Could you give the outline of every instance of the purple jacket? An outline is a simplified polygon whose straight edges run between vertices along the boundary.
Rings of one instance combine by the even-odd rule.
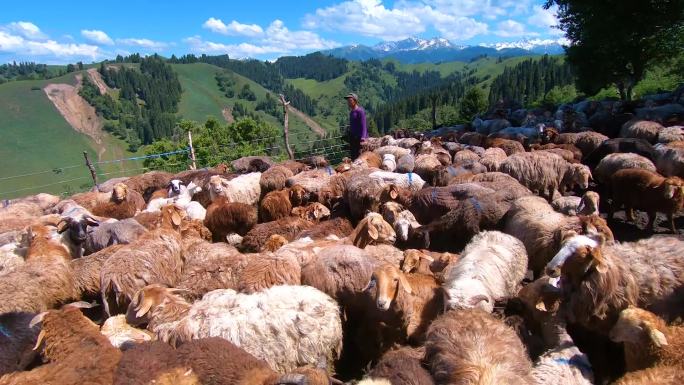
[[[362,138],[366,138],[368,137],[365,111],[361,106],[357,106],[355,109],[351,110],[349,115],[350,127],[350,133],[352,137]]]

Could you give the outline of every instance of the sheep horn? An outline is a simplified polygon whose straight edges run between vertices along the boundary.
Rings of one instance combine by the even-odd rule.
[[[66,305],[64,305],[63,309],[75,309],[88,308],[92,308],[100,305],[96,303],[90,303],[83,301],[78,301],[76,302],[70,303]]]
[[[470,299],[470,304],[471,306],[475,306],[481,302],[483,301],[488,302],[489,302],[489,298],[487,296],[483,295],[476,295]]]
[[[32,349],[33,351],[37,350],[38,348],[42,343],[42,341],[45,335],[45,331],[43,330],[42,329],[37,338],[37,341],[35,345]]]
[[[285,374],[278,379],[276,383],[278,385],[306,385],[307,381],[306,377],[302,374],[289,373]]]
[[[37,324],[42,322],[47,312],[43,312],[33,317],[29,324],[29,328],[33,328]]]
[[[332,377],[329,377],[329,383],[333,385],[344,385],[344,382],[341,381]]]

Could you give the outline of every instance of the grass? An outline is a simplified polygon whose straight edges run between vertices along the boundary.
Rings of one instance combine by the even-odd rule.
[[[0,130],[3,139],[0,143],[0,157],[3,165],[0,169],[0,199],[7,199],[41,192],[60,193],[81,190],[92,186],[90,175],[84,164],[83,151],[87,151],[93,161],[97,161],[94,143],[86,136],[75,131],[63,118],[42,90],[49,83],[75,83],[74,72],[58,78],[45,80],[13,81],[0,85]],[[106,134],[104,143],[107,149],[102,160],[107,160],[131,155],[125,151],[126,144]],[[97,171],[103,173],[122,171],[121,165],[98,167]],[[133,162],[126,167],[136,167]],[[30,174],[19,178],[12,176]]]

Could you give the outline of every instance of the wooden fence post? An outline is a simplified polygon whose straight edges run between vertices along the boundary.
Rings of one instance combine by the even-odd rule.
[[[86,166],[87,166],[89,170],[94,183],[95,191],[99,191],[99,187],[98,185],[96,172],[93,165],[89,159],[87,151],[83,151],[84,159],[85,157]]]
[[[280,101],[283,106],[284,116],[284,139],[287,152],[290,160],[294,160],[294,155],[290,147],[289,140],[288,116],[288,110],[287,106],[291,103],[285,101],[285,97],[283,94],[279,94]]]
[[[188,131],[188,140],[190,151],[191,160],[192,160],[191,170],[196,170],[196,161],[194,149],[193,144],[191,131]]]

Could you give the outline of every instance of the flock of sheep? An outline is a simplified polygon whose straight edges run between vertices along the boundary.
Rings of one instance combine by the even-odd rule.
[[[226,165],[174,174],[155,172],[107,181],[96,191],[77,194],[63,200],[46,193],[5,202],[0,210],[0,384],[146,384],[325,385],[346,383],[364,385],[495,384],[684,384],[684,329],[679,325],[684,308],[684,242],[675,218],[684,205],[684,129],[673,124],[684,119],[683,106],[651,99],[645,107],[609,102],[587,102],[563,106],[554,114],[537,111],[499,112],[492,120],[478,120],[470,126],[418,135],[404,133],[366,140],[361,156],[332,167],[321,157],[276,163],[266,157],[245,157]],[[624,209],[626,221],[636,220],[635,211],[649,216],[631,226],[639,239],[627,243],[619,229],[630,225],[612,215]]]

